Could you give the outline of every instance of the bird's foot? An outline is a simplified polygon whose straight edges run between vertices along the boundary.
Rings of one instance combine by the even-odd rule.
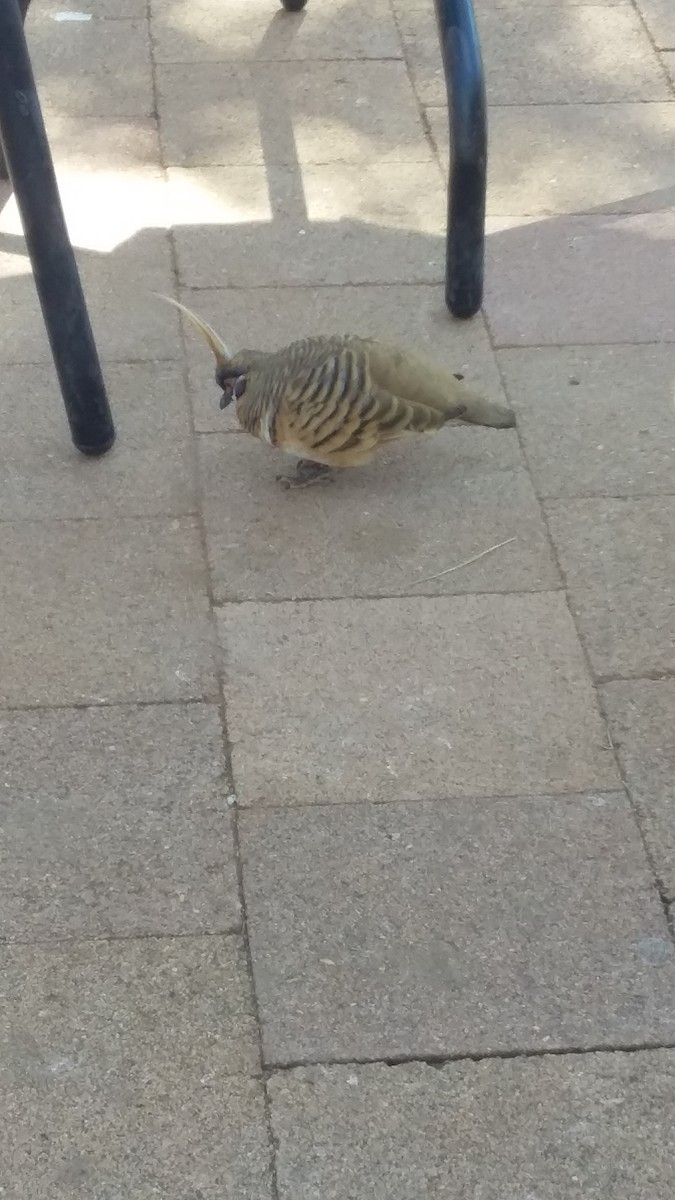
[[[302,459],[298,462],[295,473],[285,475],[277,475],[277,481],[286,490],[304,488],[316,484],[333,482],[332,470],[328,465]]]

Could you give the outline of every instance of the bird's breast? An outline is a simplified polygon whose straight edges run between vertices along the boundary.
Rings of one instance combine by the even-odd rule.
[[[241,428],[253,436],[272,446],[276,445],[275,436],[275,406],[270,400],[266,401],[265,397],[250,397],[248,390],[236,403],[236,414]]]

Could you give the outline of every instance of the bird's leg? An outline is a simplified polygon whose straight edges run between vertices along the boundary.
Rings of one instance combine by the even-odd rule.
[[[300,459],[297,464],[295,472],[291,474],[276,476],[277,480],[286,490],[304,488],[319,483],[327,483],[333,480],[330,466],[307,459]]]

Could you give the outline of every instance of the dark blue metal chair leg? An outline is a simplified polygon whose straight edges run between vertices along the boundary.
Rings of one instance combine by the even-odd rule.
[[[445,295],[447,307],[456,318],[473,317],[481,306],[483,295],[486,187],[487,169],[487,118],[484,74],[472,0],[435,0],[447,92],[450,136],[450,164],[448,190],[448,217],[446,241],[446,272]]]
[[[41,307],[74,444],[84,454],[101,455],[112,446],[116,434],[73,250],[69,239],[23,29],[22,14],[18,0],[0,0],[0,137],[25,236]]]
[[[0,145],[0,180],[8,180],[9,176],[3,153],[1,143]],[[19,4],[22,18],[24,22],[30,5],[31,0],[19,0]]]
[[[307,0],[281,0],[283,7],[288,11],[295,12],[300,11],[305,7]]]

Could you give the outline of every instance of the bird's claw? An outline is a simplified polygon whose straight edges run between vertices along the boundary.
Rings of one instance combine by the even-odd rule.
[[[281,474],[276,476],[277,482],[286,490],[295,490],[308,487],[317,484],[329,483],[334,482],[330,467],[326,465],[305,460],[301,460],[293,474]]]
[[[333,483],[335,479],[328,475],[319,475],[308,478],[299,478],[295,475],[277,475],[276,480],[284,490],[296,490],[306,488],[315,485]]]

